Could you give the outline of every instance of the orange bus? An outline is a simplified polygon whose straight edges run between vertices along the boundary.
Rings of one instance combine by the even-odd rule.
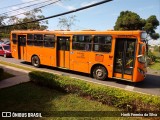
[[[113,78],[125,80],[133,82],[138,82],[144,80],[146,73],[146,46],[145,42],[146,36],[146,32],[142,31],[95,31],[91,30],[79,31],[44,31],[27,30],[23,31],[11,31],[11,50],[13,58],[21,59],[32,63],[33,66],[38,67],[41,65],[46,65],[50,66],[63,68],[67,69],[91,74],[95,78],[101,80],[106,80],[106,78]]]

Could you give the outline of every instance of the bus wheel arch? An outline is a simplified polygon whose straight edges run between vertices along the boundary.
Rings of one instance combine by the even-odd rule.
[[[33,66],[38,68],[39,66],[40,68],[40,60],[38,56],[39,55],[34,55],[36,54],[32,55],[31,60],[31,62]]]
[[[108,71],[104,65],[100,64],[96,64],[94,65],[93,65],[91,69],[91,73],[92,77],[94,77],[96,79],[101,80],[105,80],[108,76]]]

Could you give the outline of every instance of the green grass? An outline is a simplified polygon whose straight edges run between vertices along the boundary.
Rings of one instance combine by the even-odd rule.
[[[14,67],[26,70],[31,71],[35,71],[35,69],[33,68],[31,68],[24,66],[14,64],[2,61],[0,61],[0,65],[1,64]]]
[[[160,52],[154,51],[153,53],[156,57],[160,57]]]
[[[118,111],[118,109],[116,108],[107,106],[95,101],[92,101],[86,98],[81,98],[74,94],[68,94],[56,91],[56,90],[51,89],[39,86],[36,85],[31,82],[27,82],[29,83],[26,83],[15,86],[9,88],[1,89],[0,92],[0,110],[3,111],[43,111],[47,112],[56,111]],[[83,118],[81,117],[55,117],[47,117],[41,119],[64,119],[64,120],[68,119],[72,119],[74,120],[79,119],[83,120]],[[119,120],[123,120],[124,118],[120,117],[95,117],[91,119],[93,119],[97,120],[97,119],[101,120],[101,119],[113,120],[117,119]],[[129,119],[130,120],[130,118],[126,117],[125,118],[125,119]],[[131,119],[135,120],[135,118],[134,118]],[[89,119],[91,118],[87,118],[85,119]],[[136,118],[136,119],[140,119],[138,118]]]
[[[150,65],[150,68],[156,70],[160,70],[160,62],[156,62],[152,65]]]
[[[5,72],[0,76],[0,81],[4,80],[11,77],[13,77],[15,76],[9,73]]]

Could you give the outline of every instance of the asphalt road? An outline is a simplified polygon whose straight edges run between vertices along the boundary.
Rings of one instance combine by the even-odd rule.
[[[75,77],[84,80],[97,83],[97,84],[101,84],[118,88],[121,88],[126,90],[138,92],[147,94],[156,95],[160,96],[160,72],[159,72],[155,74],[147,74],[147,76],[144,81],[137,83],[133,83],[125,81],[113,79],[109,79],[105,81],[100,81],[92,78],[87,74],[77,72],[73,71],[66,70],[52,67],[44,66],[40,67],[42,68],[35,68],[37,69],[50,72],[57,73],[55,74],[60,74],[66,76]],[[0,61],[3,61],[12,63],[28,67],[33,68],[34,68],[31,64],[22,60],[18,60],[13,58],[5,58],[1,56],[0,57]]]

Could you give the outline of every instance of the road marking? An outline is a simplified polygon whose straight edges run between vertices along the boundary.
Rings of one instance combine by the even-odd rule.
[[[133,91],[134,87],[135,86],[130,86],[128,84],[125,88],[125,90]]]

